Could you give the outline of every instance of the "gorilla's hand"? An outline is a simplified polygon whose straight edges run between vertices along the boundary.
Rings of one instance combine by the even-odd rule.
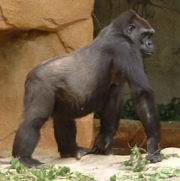
[[[106,155],[110,154],[113,140],[113,137],[109,136],[110,135],[105,135],[101,133],[100,132],[96,138],[92,151],[92,153],[97,154],[102,154]]]

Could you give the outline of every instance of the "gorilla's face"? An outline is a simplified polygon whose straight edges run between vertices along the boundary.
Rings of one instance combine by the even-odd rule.
[[[142,57],[145,58],[151,56],[153,53],[154,48],[153,43],[151,39],[152,36],[155,32],[155,30],[149,26],[145,27],[143,25],[143,21],[141,22],[136,23],[136,21],[131,24],[128,25],[127,32],[128,35],[138,48],[139,47],[142,54]]]

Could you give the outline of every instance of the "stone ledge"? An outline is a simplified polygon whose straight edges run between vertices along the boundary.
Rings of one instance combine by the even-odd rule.
[[[140,121],[134,120],[121,120],[120,123],[118,130],[114,139],[113,148],[113,153],[118,154],[129,154],[130,152],[130,148],[135,146],[136,145],[145,149],[146,149],[146,137],[143,126],[142,125]],[[172,121],[162,122],[161,120],[161,148],[174,147],[180,147],[180,122],[176,121]],[[98,119],[95,119],[95,134],[97,134],[99,130],[100,125]]]

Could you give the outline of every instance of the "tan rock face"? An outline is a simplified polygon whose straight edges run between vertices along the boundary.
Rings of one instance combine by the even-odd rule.
[[[94,1],[92,0],[85,1],[81,0],[76,1],[70,0],[62,1],[64,0],[41,0],[37,1],[33,0],[28,0],[24,1],[18,0],[2,0],[0,6],[1,4],[0,12],[1,16],[0,21],[0,29],[9,29],[13,28],[24,29],[36,29],[52,31],[58,30],[63,27],[67,26],[69,24],[73,24],[76,22],[83,21],[90,18],[93,6]]]
[[[93,27],[91,19],[91,12],[93,8],[93,0],[86,1],[82,0],[77,1],[69,0],[64,1],[60,0],[50,0],[52,1],[44,0],[37,1],[29,0],[25,1],[15,0],[2,0],[0,3],[0,93],[0,157],[7,156],[7,152],[11,150],[14,137],[19,125],[22,121],[23,104],[24,84],[27,73],[36,65],[50,58],[68,53],[87,45],[93,38]],[[54,139],[52,122],[50,120],[42,130],[42,138],[36,150],[36,154],[42,154],[42,153],[51,155],[53,151],[57,153],[57,147]],[[89,136],[89,141],[86,142],[84,146],[90,146],[92,133],[92,115],[86,117],[89,128],[89,133],[85,133]],[[80,146],[85,143],[81,143],[81,139],[78,138]],[[82,128],[78,128],[80,133]],[[84,119],[79,121],[79,122],[83,122]]]

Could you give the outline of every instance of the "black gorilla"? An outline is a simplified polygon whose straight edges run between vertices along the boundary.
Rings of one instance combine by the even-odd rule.
[[[109,154],[112,146],[114,136],[117,130],[123,105],[123,85],[127,81],[131,91],[131,95],[139,117],[147,134],[148,158],[151,162],[157,162],[162,160],[159,147],[160,137],[160,124],[153,96],[153,92],[148,82],[144,69],[142,58],[152,55],[153,51],[153,44],[151,38],[155,31],[146,20],[138,16],[134,11],[130,10],[119,16],[108,26],[102,30],[98,37],[93,40],[90,44],[70,54],[64,56],[56,57],[42,63],[29,72],[25,85],[24,108],[24,121],[21,125],[16,135],[13,147],[13,157],[20,157],[20,161],[30,167],[42,164],[31,157],[40,137],[40,130],[49,117],[52,116],[54,121],[54,128],[55,136],[61,157],[73,157],[80,158],[84,155],[91,153],[100,154]],[[92,150],[77,146],[76,141],[76,127],[74,119],[82,117],[95,111],[99,111],[101,115],[101,125],[100,132],[97,136]]]

